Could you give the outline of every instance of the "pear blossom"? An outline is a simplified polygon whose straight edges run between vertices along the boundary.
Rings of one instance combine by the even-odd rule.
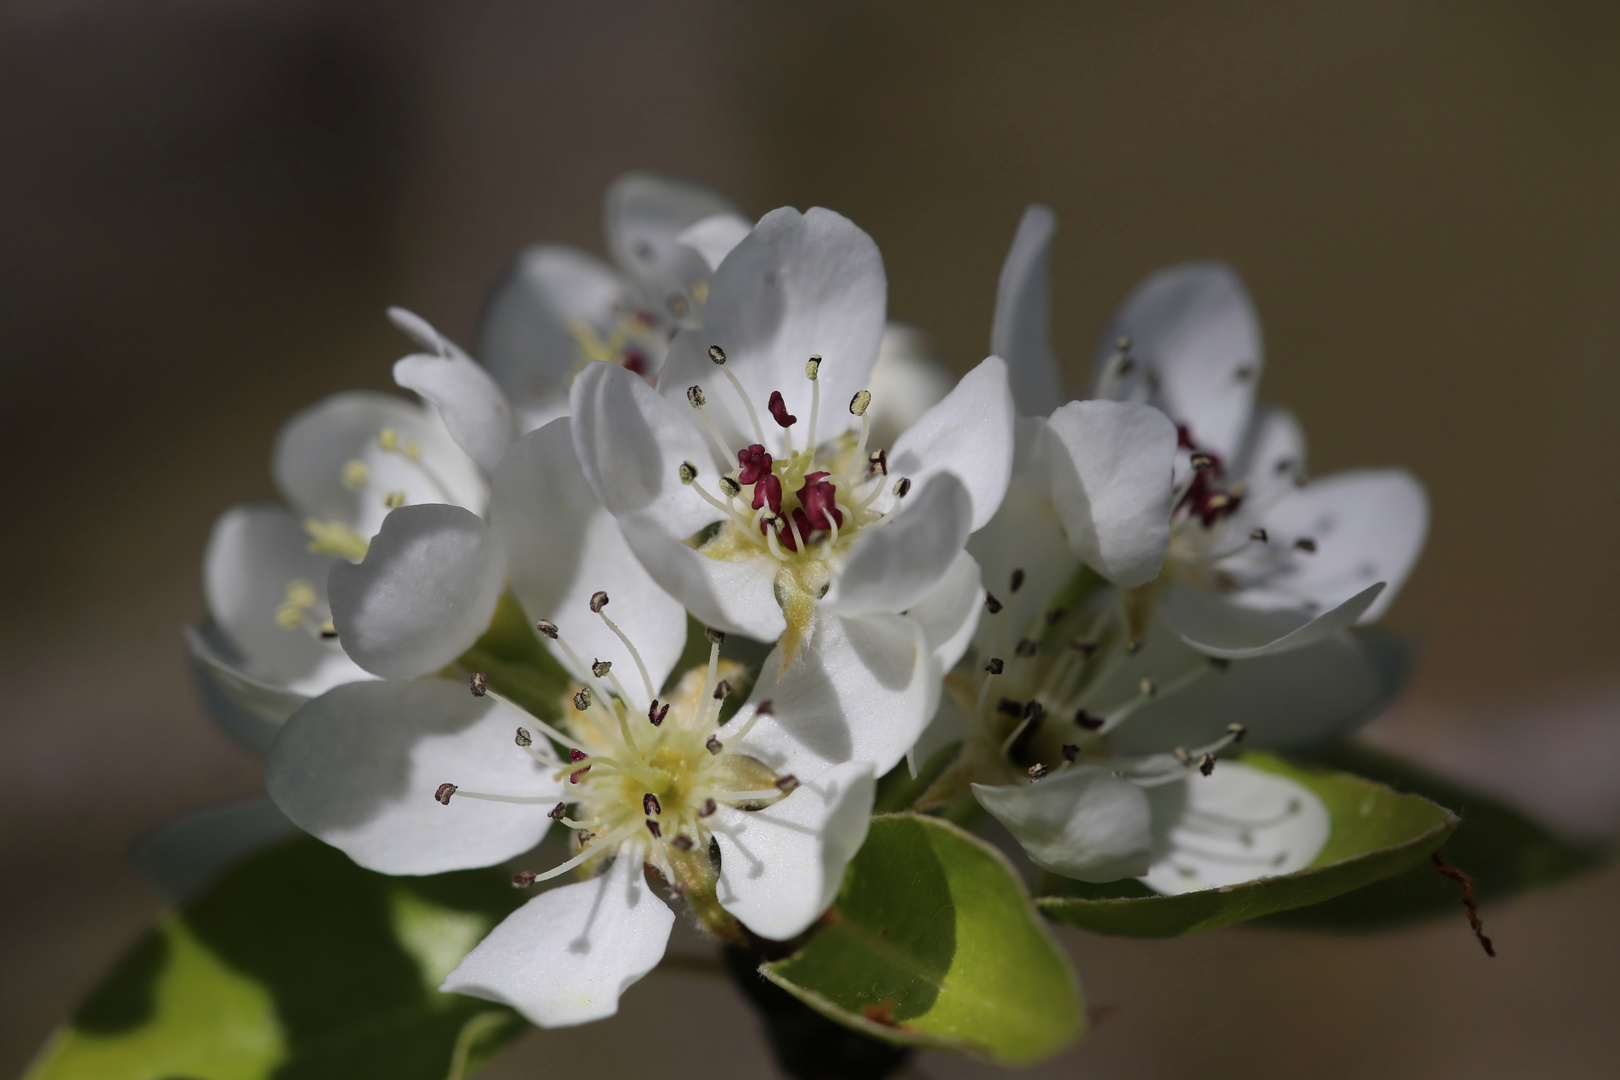
[[[919,608],[941,673],[953,663],[970,636],[982,594],[965,539],[992,517],[1006,488],[1012,457],[1012,404],[1002,360],[990,356],[885,449],[871,442],[869,377],[883,339],[886,283],[878,250],[866,233],[832,211],[783,208],[769,214],[727,254],[713,275],[702,330],[682,330],[673,341],[656,389],[616,365],[591,365],[574,381],[573,438],[586,477],[649,573],[705,623],[765,641],[782,640],[788,656],[818,618],[859,621]]]
[[[267,760],[267,787],[291,820],[371,869],[392,874],[426,874],[499,863],[533,849],[554,822],[570,831],[569,856],[555,866],[518,872],[513,885],[524,888],[571,873],[584,879],[544,891],[504,920],[448,976],[442,989],[504,1002],[544,1027],[582,1023],[614,1014],[620,994],[659,962],[675,916],[644,870],[716,932],[737,939],[736,923],[766,938],[788,939],[804,931],[827,909],[868,826],[877,773],[893,767],[926,720],[930,653],[918,625],[897,615],[851,639],[837,620],[819,621],[790,668],[774,650],[745,704],[727,717],[728,700],[747,674],[719,653],[724,634],[711,630],[708,664],[671,676],[675,657],[643,652],[635,645],[648,618],[655,638],[666,614],[682,614],[675,599],[652,592],[629,598],[598,591],[537,622],[538,632],[565,656],[579,679],[562,713],[542,720],[500,694],[498,679],[475,673],[471,689],[443,679],[384,680],[340,686],[293,715]],[[629,657],[623,664],[579,651],[596,626]]]

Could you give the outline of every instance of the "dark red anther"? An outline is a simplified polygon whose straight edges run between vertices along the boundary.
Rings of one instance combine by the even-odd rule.
[[[1083,707],[1076,712],[1074,722],[1081,728],[1090,731],[1100,730],[1105,724],[1105,719],[1089,714]]]
[[[669,708],[669,703],[661,703],[655,699],[650,705],[648,713],[648,718],[653,726],[660,726],[667,715]]]
[[[592,766],[588,765],[583,768],[570,773],[568,781],[572,784],[578,784],[582,776],[589,772]]]
[[[789,428],[797,422],[797,417],[787,412],[784,400],[780,391],[772,391],[768,403],[768,409],[773,418],[782,428]]]
[[[622,355],[622,366],[633,373],[645,378],[650,370],[650,364],[648,360],[640,351],[633,349],[626,349]]]
[[[569,751],[569,758],[570,762],[578,762],[586,759],[588,756],[584,751],[572,747]]]
[[[827,531],[835,525],[842,527],[844,522],[842,513],[835,507],[836,493],[835,485],[823,479],[829,474],[825,472],[807,474],[798,494],[808,524],[811,529]]]
[[[737,456],[741,472],[738,478],[738,482],[745,485],[757,483],[762,477],[771,473],[772,457],[761,444],[753,444],[739,451]]]
[[[780,479],[773,474],[766,474],[755,483],[752,506],[756,510],[767,505],[773,514],[781,513],[782,489]]]

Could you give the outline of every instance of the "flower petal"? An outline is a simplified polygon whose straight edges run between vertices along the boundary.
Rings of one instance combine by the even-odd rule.
[[[929,410],[896,441],[889,456],[889,473],[910,478],[914,485],[923,483],[938,472],[954,473],[965,485],[972,504],[971,530],[982,528],[998,509],[1006,491],[1013,463],[1016,413],[1007,380],[1007,366],[999,357],[991,356],[963,376],[947,396]]]
[[[1189,645],[1206,655],[1229,659],[1244,659],[1279,653],[1313,644],[1350,627],[1373,605],[1384,588],[1383,583],[1374,584],[1320,615],[1299,607],[1265,610],[1243,605],[1182,580],[1173,580],[1162,594],[1158,610],[1165,621]]]
[[[390,395],[368,392],[348,392],[334,395],[296,415],[278,433],[271,469],[277,486],[298,516],[348,525],[364,540],[375,533],[389,509],[385,497],[398,492],[407,504],[454,503],[481,513],[487,497],[486,485],[474,462],[458,447],[437,417],[423,406]],[[386,429],[396,433],[400,451],[385,451],[379,444],[379,434]],[[415,460],[402,451],[413,446],[419,451]],[[348,482],[363,474],[362,484]]]
[[[308,703],[287,722],[266,760],[266,787],[280,809],[300,827],[345,852],[361,866],[388,874],[427,874],[491,865],[520,854],[539,843],[549,824],[550,799],[561,791],[558,782],[511,740],[527,715],[491,697],[475,698],[460,684],[431,679],[414,681],[372,681],[343,685]],[[455,797],[447,807],[435,803],[435,791],[446,781],[487,793],[545,797],[542,803],[519,805]]]
[[[941,677],[955,665],[971,643],[983,610],[985,593],[977,561],[965,551],[960,551],[945,573],[925,596],[906,611],[907,616],[920,625],[933,656],[936,670]]]
[[[885,326],[877,359],[872,369],[868,384],[872,397],[866,415],[871,425],[870,446],[891,448],[904,431],[915,425],[926,412],[945,397],[954,386],[954,374],[942,364],[924,331],[905,323],[890,320]]]
[[[736,213],[720,213],[703,219],[687,227],[676,237],[679,243],[694,250],[700,255],[711,272],[717,268],[724,259],[752,230],[753,226],[747,219]]]
[[[269,682],[247,671],[239,655],[217,627],[210,620],[199,627],[184,627],[182,632],[191,655],[193,675],[207,712],[224,734],[238,745],[256,755],[265,754],[284,723],[309,697]],[[360,678],[372,678],[369,674],[354,666]]]
[[[1122,588],[1145,584],[1159,574],[1168,545],[1176,432],[1164,414],[1148,406],[1107,401],[1074,401],[1055,411],[1047,424],[1053,499],[1075,555]]]
[[[787,626],[775,593],[775,583],[780,563],[767,555],[730,560],[711,558],[678,541],[667,536],[644,515],[634,515],[620,520],[621,534],[653,579],[705,625],[765,642],[775,641]]]
[[[401,508],[389,514],[361,564],[338,561],[331,568],[329,583],[334,624],[345,652],[362,668],[384,677],[408,677],[436,671],[467,650],[487,628],[504,585],[507,561],[498,537],[477,515],[454,505],[426,504]]]
[[[723,516],[680,480],[680,465],[689,461],[698,468],[698,482],[711,486],[715,480],[713,452],[688,416],[692,411],[683,399],[679,404],[664,400],[641,378],[616,364],[592,363],[576,378],[572,391],[572,437],[583,474],[606,509],[616,517],[638,514],[662,533],[681,541]]]
[[[780,644],[767,657],[749,701],[718,735],[726,742],[728,730],[740,730],[766,700],[771,708],[732,749],[757,758],[780,773],[814,777],[828,766],[856,760],[870,762],[880,776],[896,765],[928,722],[930,649],[918,622],[896,615],[841,616],[819,610],[812,616],[811,629],[785,671]]]
[[[634,657],[589,606],[593,593],[606,591],[612,605],[604,612],[618,624],[634,645],[657,693],[684,648],[687,631],[685,609],[650,577],[626,543],[614,518],[607,513],[585,479],[575,455],[568,417],[563,417],[524,437],[513,447],[492,479],[490,523],[507,553],[510,586],[531,619],[556,620],[570,646],[583,660],[604,659],[612,662],[627,691],[636,696],[643,689]],[[566,653],[547,640],[559,662],[573,670]],[[589,672],[572,671],[576,679],[587,679]],[[634,704],[644,710],[651,697]]]
[[[786,443],[780,429],[765,416],[765,405],[772,391],[781,391],[788,411],[808,425],[813,387],[805,375],[806,360],[815,353],[824,358],[818,376],[822,401],[816,442],[825,442],[857,423],[846,405],[866,385],[883,333],[887,284],[879,251],[869,236],[841,215],[816,207],[803,214],[787,206],[767,214],[727,256],[712,277],[701,329],[683,329],[671,344],[660,379],[660,393],[683,409],[687,388],[696,383],[707,390],[709,412],[729,444],[739,448],[758,441],[746,408],[710,359],[708,348],[717,343],[727,352],[727,367],[739,381],[765,426],[766,446],[777,454]],[[805,444],[807,426],[794,429],[799,448]]]
[[[318,629],[328,616],[327,571],[339,560],[309,550],[309,538],[294,516],[279,506],[260,504],[234,507],[219,518],[214,527],[204,559],[204,588],[210,614],[238,653],[243,674],[273,687],[281,687],[305,697],[316,695],[337,684],[367,677],[334,643],[320,639]],[[278,622],[278,612],[289,603],[289,591],[305,592],[304,620],[288,628]]]
[[[1148,399],[1162,407],[1175,423],[1187,426],[1197,446],[1230,461],[1238,450],[1248,424],[1263,361],[1260,322],[1242,280],[1230,266],[1219,262],[1190,262],[1160,270],[1139,283],[1116,310],[1099,341],[1093,360],[1094,397],[1137,400]],[[1129,338],[1135,363],[1126,375],[1110,380],[1107,366],[1120,338]]]
[[[805,931],[830,906],[841,885],[845,867],[866,838],[875,791],[875,777],[870,763],[857,761],[835,766],[802,783],[791,795],[760,811],[744,812],[723,806],[711,820],[721,855],[718,897],[722,906],[753,932],[771,940],[787,940]]]
[[[1328,840],[1332,822],[1324,805],[1309,789],[1291,780],[1234,762],[1221,762],[1210,776],[1192,775],[1185,782],[1160,785],[1147,792],[1153,807],[1154,857],[1144,881],[1158,892],[1173,895],[1209,888],[1217,888],[1296,871],[1310,865]]]
[[[1265,568],[1264,577],[1233,595],[1234,602],[1266,609],[1291,603],[1320,607],[1335,604],[1379,581],[1388,587],[1360,617],[1362,624],[1377,620],[1389,606],[1422,549],[1428,529],[1428,501],[1423,485],[1403,469],[1346,471],[1317,479],[1279,499],[1261,519],[1270,539],[1269,547],[1287,552],[1285,563]],[[1240,583],[1248,577],[1242,560],[1228,560],[1236,566]],[[1315,550],[1306,552],[1292,545],[1307,537]]]
[[[1000,626],[1011,627],[1001,634],[1005,640],[1017,640],[1047,608],[1049,600],[1068,582],[1081,564],[1072,551],[1053,501],[1044,418],[1020,417],[1017,422],[1015,463],[1006,496],[992,521],[969,538],[967,548],[980,563],[985,586],[1004,607],[982,624],[987,634]]]
[[[127,854],[127,859],[168,904],[184,904],[195,898],[226,871],[250,855],[270,845],[298,834],[298,828],[263,794],[205,808],[170,821],[143,839]]]
[[[1084,881],[1103,882],[1141,875],[1149,866],[1151,816],[1147,796],[1140,787],[1097,766],[1073,766],[1033,784],[1012,786],[971,785],[975,797],[988,812],[1009,829],[1035,864],[1060,875]]]
[[[506,271],[485,302],[477,338],[477,355],[517,408],[526,431],[568,412],[568,391],[574,377],[586,361],[574,329],[582,325],[604,338],[628,304],[624,283],[616,271],[589,253],[561,245],[538,245],[524,250]]]
[[[435,354],[413,354],[396,362],[392,370],[396,384],[416,393],[434,407],[457,444],[487,473],[493,472],[518,433],[516,421],[505,395],[490,374],[469,357],[446,342],[443,351]],[[390,313],[411,314],[395,307]]]
[[[440,990],[508,1004],[542,1027],[571,1026],[615,1015],[621,995],[662,960],[675,914],[646,885],[641,860],[619,857],[598,878],[545,891],[508,916],[447,976]]]
[[[1050,338],[1050,250],[1057,228],[1057,217],[1049,207],[1032,204],[1026,208],[1001,271],[991,334],[991,352],[1002,357],[1008,364],[1012,394],[1021,416],[1046,417],[1063,402],[1060,371]]]
[[[1240,451],[1226,473],[1229,478],[1242,482],[1246,489],[1242,508],[1246,515],[1252,507],[1263,510],[1272,506],[1282,497],[1294,490],[1297,478],[1306,474],[1306,443],[1302,428],[1290,411],[1280,406],[1262,403],[1257,405]]]
[[[718,214],[737,214],[732,202],[697,182],[642,172],[629,172],[615,179],[605,196],[605,229],[608,250],[618,264],[642,282],[648,299],[664,306],[674,294],[691,301],[690,283],[706,269],[698,253],[680,241],[680,235],[692,225]]]
[[[820,606],[845,614],[901,612],[922,601],[951,568],[968,537],[972,511],[969,493],[959,479],[951,473],[935,473],[892,519],[880,525],[864,529],[854,541]]]

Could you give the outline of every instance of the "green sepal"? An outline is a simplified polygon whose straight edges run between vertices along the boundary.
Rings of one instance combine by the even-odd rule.
[[[70,1022],[55,1033],[26,1075],[26,1080],[146,1080],[182,1076],[195,1080],[346,1080],[383,1075],[393,1080],[461,1080],[528,1027],[517,1014],[500,1005],[436,990],[443,977],[522,898],[498,873],[482,871],[399,879],[362,870],[339,851],[302,836],[252,857],[142,938],[89,995]]]
[[[824,1015],[862,1033],[895,1043],[957,1051],[1005,1064],[1027,1064],[1053,1055],[1082,1036],[1087,1025],[1080,985],[1063,951],[1038,915],[1021,880],[999,851],[955,826],[931,817],[902,814],[875,817],[865,844],[848,867],[837,900],[809,941],[791,957],[759,968],[763,975]]]
[[[1062,894],[1039,898],[1038,906],[1050,918],[1095,932],[1134,937],[1165,937],[1189,934],[1323,902],[1399,874],[1424,861],[1448,839],[1460,820],[1453,812],[1421,796],[1399,793],[1382,784],[1319,766],[1294,764],[1270,754],[1250,753],[1241,757],[1242,763],[1302,784],[1321,800],[1330,814],[1331,831],[1325,846],[1311,865],[1295,872],[1241,884],[1174,895],[1160,895],[1134,879],[1100,886],[1060,879]]]
[[[1601,845],[1564,836],[1540,824],[1505,803],[1384,752],[1356,744],[1341,744],[1319,756],[1319,762],[1380,781],[1399,791],[1410,792],[1455,808],[1462,822],[1445,844],[1443,859],[1472,876],[1478,902],[1499,901],[1605,865],[1612,854]],[[1428,917],[1453,915],[1460,911],[1458,886],[1421,865],[1351,894],[1313,907],[1275,916],[1267,922],[1309,929],[1353,931],[1377,929]]]

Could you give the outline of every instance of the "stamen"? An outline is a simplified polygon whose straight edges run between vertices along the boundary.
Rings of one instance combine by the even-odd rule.
[[[536,626],[536,630],[543,635],[553,640],[557,640],[559,636],[557,627],[555,623],[549,620],[542,619],[537,622]]]
[[[692,839],[684,834],[679,834],[672,839],[671,843],[680,850],[685,851],[690,851],[694,845]]]
[[[653,699],[648,711],[648,719],[655,727],[660,726],[667,715],[669,708],[669,704],[664,702],[661,706],[657,699]]]
[[[735,499],[741,492],[741,484],[729,476],[722,475],[718,481],[718,485],[722,493],[729,499]]]
[[[1043,764],[1038,763],[1028,767],[1027,773],[1031,781],[1038,781],[1043,779],[1048,775],[1049,769]]]
[[[564,816],[566,804],[559,801],[547,815],[550,820],[559,820]]]
[[[517,746],[526,748],[532,745],[533,740],[531,733],[525,728],[519,727],[516,729],[515,742]]]
[[[903,499],[909,492],[911,488],[911,481],[909,477],[903,477],[894,485],[893,490],[896,497]]]
[[[1099,731],[1104,727],[1106,722],[1103,718],[1095,716],[1089,713],[1083,707],[1078,709],[1074,718],[1074,723],[1086,731]]]
[[[698,811],[698,818],[706,818],[713,815],[717,811],[718,807],[714,798],[706,798],[701,809]]]
[[[723,745],[719,739],[712,734],[706,741],[705,747],[711,755],[717,755],[723,750]]]
[[[886,455],[886,450],[881,449],[873,452],[868,459],[870,467],[870,471],[876,471],[886,477],[888,473]]]
[[[1264,543],[1268,542],[1268,532],[1263,528],[1255,528],[1249,533],[1249,538],[1255,542]]]
[[[555,795],[529,796],[516,796],[470,791],[451,784],[441,784],[434,798],[444,805],[448,806],[452,795],[478,800],[521,805],[542,805],[552,801]]]
[[[642,802],[644,814],[650,816],[661,815],[662,810],[660,802],[655,793],[648,793],[644,794]]]
[[[593,613],[600,614],[602,610],[609,602],[609,595],[604,591],[598,590],[592,594],[589,603],[590,609]]]
[[[821,358],[819,354],[811,356],[805,367],[806,376],[812,383],[812,407],[809,425],[807,432],[807,447],[812,450],[815,448],[819,414],[819,384],[818,375]]]
[[[1027,658],[1035,656],[1037,652],[1037,642],[1033,639],[1026,638],[1020,640],[1015,647],[1016,654],[1020,657]]]
[[[448,806],[451,798],[458,790],[457,785],[450,783],[443,783],[437,788],[434,796],[435,800],[444,805]]]
[[[538,875],[533,871],[525,870],[514,873],[511,877],[511,883],[514,888],[526,888],[532,886]]]
[[[1003,605],[995,596],[987,591],[985,595],[985,604],[987,609],[990,614],[997,614],[1003,609]]]
[[[986,665],[984,670],[993,676],[1002,674],[1004,670],[1004,662],[1001,658],[991,657]]]
[[[712,695],[713,700],[722,701],[731,693],[732,689],[731,685],[728,680],[721,679],[716,685]]]
[[[474,672],[470,677],[470,690],[473,697],[484,697],[487,692],[487,679],[484,673],[478,672]]]
[[[584,712],[589,710],[592,704],[592,700],[589,687],[582,687],[579,691],[575,693],[572,700],[575,708],[579,711]]]
[[[606,677],[610,673],[612,666],[611,661],[603,661],[599,659],[595,659],[591,669],[595,677],[600,678]]]
[[[1078,745],[1072,744],[1061,744],[1061,753],[1066,763],[1072,763],[1077,759],[1080,749]]]
[[[1026,572],[1021,568],[1015,568],[1012,572],[1010,578],[1010,592],[1016,593],[1020,590],[1024,583],[1026,578]]]
[[[1307,537],[1301,537],[1295,540],[1294,545],[1297,549],[1309,554],[1314,554],[1317,550],[1317,543],[1313,538]]]
[[[871,394],[869,390],[859,390],[852,398],[848,410],[857,417],[864,417],[871,402]]]
[[[1203,776],[1208,777],[1213,773],[1217,759],[1215,755],[1211,753],[1205,753],[1201,758],[1199,764],[1199,771]]]
[[[800,783],[794,774],[788,774],[778,778],[774,786],[783,794],[789,794],[799,787]]]

